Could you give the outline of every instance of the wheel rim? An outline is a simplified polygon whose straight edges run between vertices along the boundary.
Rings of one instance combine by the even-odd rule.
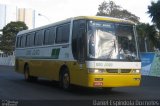
[[[68,73],[65,73],[63,77],[63,86],[65,89],[69,87],[69,77]]]

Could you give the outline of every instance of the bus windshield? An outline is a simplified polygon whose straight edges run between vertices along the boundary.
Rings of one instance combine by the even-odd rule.
[[[100,59],[112,59],[110,60],[116,59],[123,60],[127,60],[131,61],[139,59],[138,56],[138,48],[137,48],[135,36],[134,29],[133,25],[129,25],[117,23],[113,23],[101,21],[88,21],[88,30],[87,35],[88,41],[88,50],[87,48],[89,58]]]

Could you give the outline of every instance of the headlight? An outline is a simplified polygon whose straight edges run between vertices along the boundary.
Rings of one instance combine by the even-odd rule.
[[[136,73],[140,73],[140,70],[136,69],[138,70],[134,70],[131,72]]]
[[[102,73],[106,71],[103,69],[88,69],[88,73]]]

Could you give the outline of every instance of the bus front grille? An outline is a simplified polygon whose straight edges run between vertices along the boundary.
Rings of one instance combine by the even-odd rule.
[[[118,69],[110,69],[106,71],[109,73],[118,73]]]
[[[131,71],[131,69],[123,69],[122,68],[121,73],[130,73]]]
[[[130,73],[131,71],[131,69],[108,69],[110,70],[106,70],[108,74],[109,73]]]

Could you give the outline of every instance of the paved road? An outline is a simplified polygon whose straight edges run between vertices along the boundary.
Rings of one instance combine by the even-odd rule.
[[[58,100],[85,100],[134,100],[160,100],[160,78],[154,77],[142,77],[142,82],[140,87],[132,87],[114,88],[112,91],[108,92],[106,90],[100,89],[90,89],[75,87],[72,91],[68,92],[64,91],[58,87],[58,84],[42,79],[41,79],[36,82],[28,82],[24,81],[23,75],[20,74],[15,72],[13,67],[1,66],[0,67],[0,100],[24,100],[22,101],[31,100]]]

